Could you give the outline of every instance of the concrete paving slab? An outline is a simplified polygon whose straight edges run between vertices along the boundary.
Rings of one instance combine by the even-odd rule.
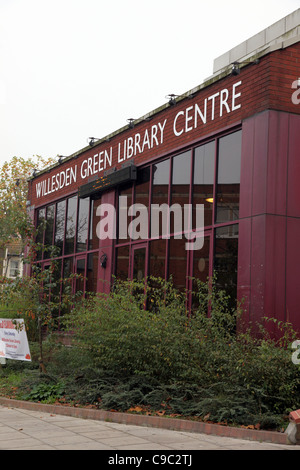
[[[116,450],[123,451],[137,451],[144,450],[154,451],[221,450],[300,450],[300,446],[293,446],[251,441],[227,437],[217,436],[198,433],[140,426],[114,423],[60,415],[41,411],[14,408],[0,405],[0,450],[103,450],[115,452]]]

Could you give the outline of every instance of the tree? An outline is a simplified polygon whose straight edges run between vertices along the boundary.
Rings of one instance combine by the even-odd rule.
[[[32,174],[34,169],[39,171],[56,162],[54,158],[44,158],[40,156],[34,156],[26,159],[22,157],[13,157],[10,161],[6,161],[0,169],[0,248],[6,245],[9,240],[14,237],[20,237],[24,245],[30,229],[30,222],[27,214],[26,205],[28,190],[28,179]]]

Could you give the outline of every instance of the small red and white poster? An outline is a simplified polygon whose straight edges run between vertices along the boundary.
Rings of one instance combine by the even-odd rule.
[[[11,319],[0,319],[0,358],[4,358],[16,360],[31,361],[31,357],[29,347],[25,326],[24,319],[18,319],[15,320]]]

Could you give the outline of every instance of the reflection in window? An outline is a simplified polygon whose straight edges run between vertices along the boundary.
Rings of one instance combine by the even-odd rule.
[[[171,211],[170,216],[170,233],[175,233],[178,229],[179,226],[183,227],[182,220],[183,222],[183,217],[184,205],[189,203],[189,197],[191,177],[191,152],[190,151],[180,154],[173,158],[172,169],[172,178],[171,201],[171,205],[177,204],[180,209],[180,212],[174,211],[176,212]],[[179,216],[181,218],[180,225],[178,220]],[[174,218],[177,218],[176,224]]]
[[[133,279],[138,280],[136,281],[141,281],[145,279],[145,268],[146,254],[146,250],[145,246],[140,248],[135,248],[133,251]]]
[[[20,262],[17,260],[10,260],[9,265],[9,277],[15,277],[19,276],[20,272]]]
[[[168,193],[170,174],[170,159],[161,162],[157,164],[153,165],[153,178],[152,199],[152,204],[159,204],[168,203]]]
[[[127,280],[129,276],[129,246],[123,246],[125,247],[121,247],[116,250],[116,278],[120,279],[121,280]]]
[[[164,297],[164,289],[162,289],[162,285],[160,280],[165,280],[166,256],[166,239],[160,239],[151,241],[149,246],[150,248],[148,276],[148,285],[150,289],[148,292],[147,301],[147,309],[151,311],[155,311],[157,304],[157,295]]]
[[[45,224],[46,210],[44,207],[43,209],[39,209],[37,215],[37,226],[36,243],[38,244],[37,249],[37,260],[43,259],[42,258],[42,250],[43,252],[42,246],[44,242],[44,234]]]
[[[67,280],[67,285],[69,286],[72,284],[69,282],[71,277],[73,273],[73,259],[72,257],[70,258],[65,258],[63,262],[63,279],[66,280]]]
[[[76,260],[76,272],[75,287],[75,291],[78,292],[84,293],[85,277],[85,258],[81,258]]]
[[[165,279],[166,254],[166,239],[157,239],[159,240],[154,240],[150,242],[150,248],[149,271],[149,276],[152,276],[156,278],[160,278]]]
[[[218,162],[217,198],[217,208],[216,223],[222,223],[238,219],[239,215],[239,203],[240,181],[241,155],[241,130],[223,137],[219,139]]]
[[[149,199],[150,177],[150,167],[148,167],[139,171],[138,171],[136,184],[135,185],[135,203],[138,204],[142,204],[147,207],[149,206]]]
[[[204,225],[208,226],[212,224],[213,194],[215,161],[215,141],[212,141],[195,149],[194,162],[193,189],[193,228],[196,228],[196,204],[204,204]]]
[[[60,305],[61,283],[61,271],[62,261],[58,260],[53,263],[52,277],[51,281],[51,299],[53,303],[53,308],[52,313],[53,317],[57,317],[59,315],[60,311]]]
[[[87,276],[86,285],[86,292],[97,292],[98,269],[98,253],[93,253],[88,255],[87,260],[87,273],[86,278]]]
[[[185,248],[186,239],[184,237],[181,239],[170,238],[169,245],[169,268],[168,275],[169,279],[172,276],[173,283],[176,288],[182,291],[186,289],[186,278],[187,254],[188,252]]]
[[[83,199],[79,199],[79,204],[77,224],[77,240],[76,251],[81,252],[86,251],[87,247],[88,228],[89,210],[89,198],[85,198]]]
[[[217,283],[220,288],[225,290],[232,300],[233,305],[237,295],[237,272],[238,250],[238,224],[226,226],[217,228],[215,232],[215,248],[214,269],[217,276]]]
[[[128,215],[128,209],[132,204],[132,186],[124,188],[119,191],[119,200],[118,205],[119,203],[118,220],[118,237],[121,243],[129,240],[128,228],[129,224]]]
[[[44,242],[46,246],[52,246],[53,244],[53,239],[54,219],[55,207],[56,206],[52,205],[47,207],[46,216],[46,223],[45,236],[45,240]]]
[[[65,224],[65,213],[66,201],[62,201],[57,204],[56,214],[55,235],[55,247],[56,245],[58,251],[58,255],[62,254],[64,238]]]
[[[77,196],[75,196],[68,199],[67,215],[66,226],[65,252],[65,254],[69,254],[74,253],[74,246],[76,226],[77,201]]]
[[[100,218],[96,215],[98,206],[101,204],[101,198],[95,200],[91,200],[90,209],[90,221],[89,246],[89,250],[98,249],[99,247],[99,240],[96,231],[97,224]]]
[[[63,261],[63,275],[62,290],[63,298],[65,301],[61,310],[61,314],[64,315],[64,314],[69,312],[71,308],[71,303],[65,300],[72,298],[71,297],[71,295],[73,291],[73,257],[69,258],[65,258]]]
[[[209,275],[210,247],[210,236],[204,238],[204,242],[203,247],[199,250],[195,250],[193,253],[193,281],[192,292],[193,290],[192,299],[192,309],[198,308],[199,304],[199,299],[197,295],[198,289],[198,285],[197,281],[201,283],[207,283]],[[207,305],[203,307],[207,310]]]

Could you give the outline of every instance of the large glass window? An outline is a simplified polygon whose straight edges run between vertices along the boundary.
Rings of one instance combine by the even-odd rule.
[[[217,199],[216,223],[222,223],[229,222],[238,219],[239,215],[239,200],[240,180],[241,158],[241,130],[223,137],[219,139],[218,156]]]
[[[230,134],[220,136],[160,161],[138,169],[137,179],[134,183],[120,186],[116,191],[117,238],[114,256],[114,273],[118,278],[125,279],[133,276],[139,279],[150,276],[163,278],[172,276],[175,287],[181,290],[192,289],[193,285],[189,276],[204,281],[216,270],[219,284],[235,299],[237,282],[237,259],[241,150],[241,131],[236,131]],[[70,287],[79,289],[84,287],[88,291],[96,291],[99,259],[99,239],[95,230],[100,219],[96,214],[101,201],[100,193],[97,199],[78,199],[75,195],[37,210],[37,228],[41,227],[36,236],[37,243],[56,246],[58,250],[57,256],[62,264],[63,275],[85,272],[86,279],[83,284],[73,280]],[[192,218],[194,231],[196,227],[196,205],[204,205],[204,245],[200,249],[188,251],[191,240],[184,231],[189,226]],[[129,215],[128,211],[133,203],[140,204],[148,209],[147,220],[150,224],[146,231],[139,231],[137,220],[139,213]],[[143,240],[141,244],[127,232],[130,226],[135,228]],[[189,204],[193,212],[186,213],[183,207]],[[47,263],[48,253],[45,249],[43,257]],[[43,251],[38,252],[37,260],[41,260]],[[153,212],[153,205],[159,208],[158,213]]]

